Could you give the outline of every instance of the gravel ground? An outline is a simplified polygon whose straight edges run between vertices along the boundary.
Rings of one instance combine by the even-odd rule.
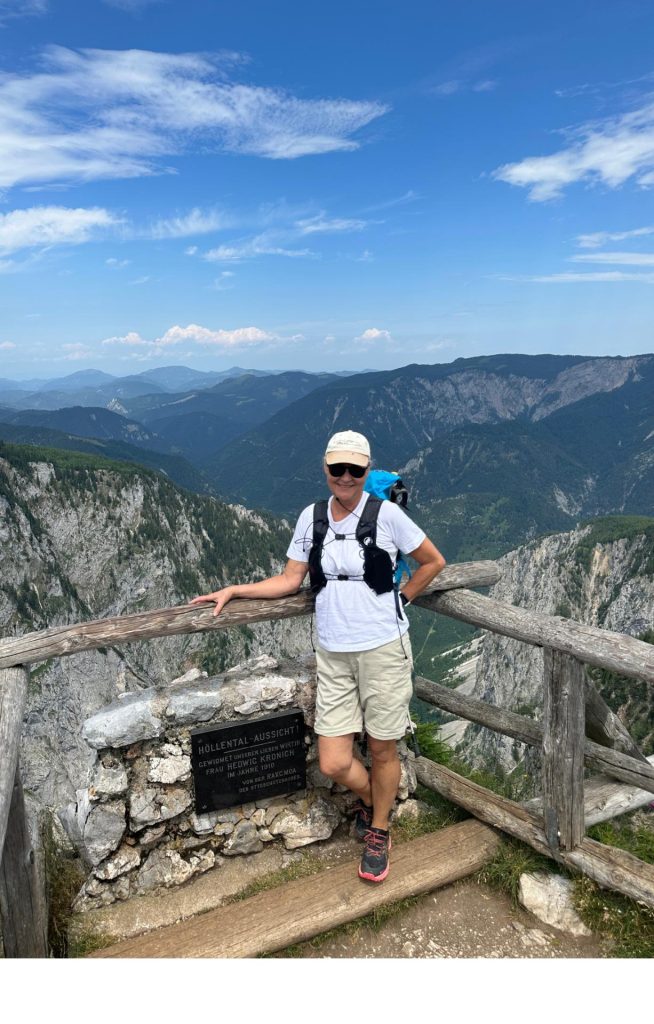
[[[607,949],[597,937],[578,938],[544,924],[520,907],[514,907],[509,897],[469,878],[420,898],[416,904],[395,914],[378,929],[353,924],[347,931],[320,942],[304,944],[293,951],[305,959],[372,958],[506,958],[513,959],[598,958],[606,955]]]

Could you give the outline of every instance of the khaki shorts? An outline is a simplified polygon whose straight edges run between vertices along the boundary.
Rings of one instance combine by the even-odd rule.
[[[409,726],[409,703],[413,692],[412,679],[413,660],[408,635],[371,650],[349,652],[330,652],[320,648],[316,651],[318,673],[315,732],[324,736],[343,736],[364,731],[374,739],[401,739]]]

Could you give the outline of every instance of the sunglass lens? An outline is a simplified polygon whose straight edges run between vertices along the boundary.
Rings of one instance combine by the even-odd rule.
[[[328,465],[328,469],[331,476],[338,478],[344,475],[347,470],[353,478],[358,479],[362,478],[366,471],[367,467],[363,467],[342,463]]]

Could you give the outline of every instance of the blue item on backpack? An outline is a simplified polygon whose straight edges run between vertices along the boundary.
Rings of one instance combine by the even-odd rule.
[[[377,469],[370,471],[363,490],[378,498],[392,501],[402,508],[406,508],[408,493],[398,473]],[[411,578],[412,574],[409,566],[402,553],[398,551],[394,582],[398,586],[404,574]]]

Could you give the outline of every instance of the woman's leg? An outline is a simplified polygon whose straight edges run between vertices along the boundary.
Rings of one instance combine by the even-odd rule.
[[[318,735],[320,770],[330,778],[354,792],[358,796],[369,806],[373,803],[371,786],[368,772],[360,760],[353,753],[354,733],[345,736],[333,737]]]

